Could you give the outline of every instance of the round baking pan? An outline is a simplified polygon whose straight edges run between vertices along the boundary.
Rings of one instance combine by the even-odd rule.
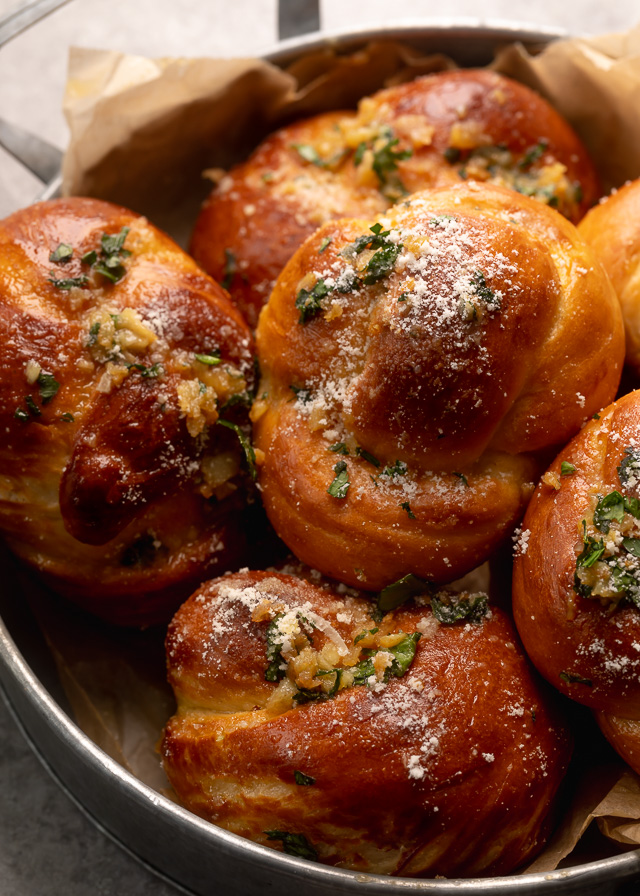
[[[150,868],[186,892],[202,896],[221,891],[227,896],[263,896],[268,892],[291,896],[303,889],[306,896],[321,896],[363,893],[367,896],[388,896],[392,893],[489,896],[549,896],[557,894],[629,896],[640,888],[640,850],[551,872],[469,880],[418,880],[357,873],[308,862],[257,845],[203,821],[140,782],[96,746],[72,721],[50,652],[26,603],[17,599],[20,588],[11,559],[0,557],[4,583],[0,596],[0,679],[6,698],[25,735],[51,774],[101,829]],[[278,65],[287,65],[302,54],[330,44],[348,52],[376,39],[402,40],[424,53],[446,53],[463,67],[489,64],[500,46],[519,40],[533,50],[561,35],[503,23],[437,21],[437,25],[418,23],[342,35],[314,35],[285,41],[264,57]],[[60,182],[54,179],[44,192],[43,199],[56,195]]]

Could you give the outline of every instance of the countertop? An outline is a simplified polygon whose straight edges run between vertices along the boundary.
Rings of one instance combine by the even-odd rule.
[[[109,0],[74,0],[0,49],[0,118],[18,124],[63,149],[68,136],[61,110],[68,47],[73,45],[114,49],[150,56],[227,56],[254,55],[275,44],[277,37],[276,0],[208,0]],[[88,894],[125,894],[129,896],[170,896],[179,890],[157,877],[99,831],[47,774],[25,741],[4,704],[0,703],[0,893],[16,896],[84,896]],[[605,3],[600,0],[536,0],[449,0],[445,10],[447,19],[462,18],[518,22],[528,26],[561,29],[570,33],[595,34],[626,30],[640,22],[640,9],[636,0]],[[321,4],[321,25],[326,32],[442,17],[443,4],[434,0],[369,0],[365,3],[325,0]],[[35,200],[41,188],[40,183],[0,148],[0,217]],[[16,8],[16,3],[0,0],[0,20]]]

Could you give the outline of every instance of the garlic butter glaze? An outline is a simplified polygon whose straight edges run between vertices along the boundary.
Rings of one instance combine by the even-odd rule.
[[[255,444],[264,454],[259,483],[267,512],[278,534],[302,561],[341,581],[376,591],[409,572],[436,582],[452,581],[487,558],[519,520],[549,451],[567,441],[590,415],[612,399],[618,383],[624,348],[619,306],[608,279],[572,224],[552,209],[504,187],[472,183],[412,195],[376,220],[344,220],[327,224],[310,237],[285,268],[259,321],[257,340],[262,376],[253,410]]]
[[[57,590],[110,621],[144,625],[167,617],[203,578],[240,560],[245,546],[241,514],[245,501],[242,452],[237,432],[218,423],[223,418],[235,426],[246,423],[247,392],[254,369],[251,333],[224,293],[179,247],[142,217],[105,202],[78,198],[39,203],[0,221],[0,529],[12,549]]]

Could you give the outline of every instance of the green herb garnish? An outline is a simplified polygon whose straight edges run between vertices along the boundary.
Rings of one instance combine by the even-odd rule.
[[[468,481],[466,477],[463,473],[454,471],[452,471],[452,475],[453,475],[460,479],[463,484],[467,487],[469,487],[469,485]]]
[[[64,243],[60,243],[55,250],[50,253],[49,257],[49,261],[55,263],[64,263],[71,259],[73,253],[73,249],[71,245]]]
[[[561,476],[570,475],[576,472],[576,467],[569,462],[563,461],[561,463]]]
[[[84,275],[72,278],[57,278],[54,271],[52,271],[48,280],[56,289],[69,290],[73,288],[82,288],[87,284],[88,278]]]
[[[396,460],[394,464],[386,466],[383,471],[383,475],[393,478],[406,475],[408,471],[407,464],[400,460]]]
[[[629,446],[624,449],[625,455],[617,469],[618,474],[622,487],[628,487],[630,483],[635,485],[640,478],[640,449]]]
[[[381,612],[386,613],[396,608],[404,603],[411,598],[424,593],[428,590],[428,582],[410,573],[400,579],[384,588],[379,594],[377,600],[377,607]]]
[[[393,647],[380,649],[389,653],[393,658],[391,663],[385,668],[382,681],[387,682],[393,677],[402,677],[407,671],[415,656],[417,644],[421,637],[421,632],[414,632],[407,635]],[[374,663],[374,657],[380,650],[365,650],[367,656],[353,667],[351,667],[351,671],[354,675],[354,686],[366,685],[371,677],[376,675]]]
[[[342,499],[346,498],[350,485],[346,461],[339,461],[334,468],[335,477],[327,489],[327,493],[331,496],[338,499]]]
[[[33,416],[37,417],[41,416],[41,412],[31,395],[26,397],[25,402],[29,411]]]
[[[417,519],[412,511],[409,502],[401,502],[399,505],[402,509],[406,511],[409,519]]]
[[[265,680],[273,682],[280,681],[286,675],[286,663],[284,663],[281,653],[282,645],[282,635],[279,629],[279,620],[285,615],[281,613],[276,615],[269,625],[266,632],[266,657],[268,662],[268,666],[265,672]]]
[[[30,414],[21,407],[17,407],[14,412],[14,417],[24,422],[30,422],[31,418]]]
[[[138,372],[143,378],[150,379],[158,378],[164,374],[164,370],[161,364],[155,362],[153,365],[149,366],[139,363],[134,363],[130,364],[126,364],[127,369]]]
[[[487,286],[485,275],[482,270],[476,270],[471,279],[471,284],[474,294],[484,301],[488,305],[492,306],[499,310],[501,304],[499,296]]]
[[[311,786],[315,784],[316,780],[314,777],[307,775],[302,772],[298,770],[294,770],[294,779],[296,784],[300,786]]]
[[[218,366],[221,362],[221,358],[217,355],[195,353],[195,359],[200,362],[208,366]]]
[[[380,467],[381,463],[378,459],[365,449],[358,447],[356,449],[356,455],[361,457],[376,467]]]
[[[295,307],[300,311],[299,323],[305,324],[323,310],[322,301],[333,289],[327,286],[324,279],[319,279],[315,284],[311,290],[302,289],[298,292],[295,303]]]
[[[318,254],[322,254],[332,242],[332,238],[328,237],[327,237],[322,240],[318,252]]]
[[[40,372],[37,378],[37,383],[40,388],[40,396],[43,405],[47,404],[54,398],[58,391],[60,386],[59,383],[52,374],[44,372]]]
[[[290,145],[295,149],[303,160],[315,165],[318,167],[325,167],[325,163],[320,156],[315,148],[308,144],[295,143]]]
[[[244,453],[251,477],[254,481],[257,477],[257,472],[255,452],[249,438],[245,434],[239,425],[223,419],[218,419],[216,423],[234,431],[237,436]]]
[[[541,157],[547,149],[548,145],[546,140],[541,140],[534,146],[529,148],[525,153],[519,163],[519,167],[522,169],[526,169]]]
[[[487,614],[489,609],[487,595],[482,593],[466,595],[442,594],[431,597],[431,606],[434,617],[442,624],[453,624],[459,621],[463,620],[477,624],[481,622]]]
[[[278,840],[282,842],[284,852],[290,855],[314,861],[318,861],[318,855],[316,849],[307,839],[304,835],[298,833],[294,833],[276,830],[264,831],[269,840]]]
[[[344,442],[335,443],[328,448],[328,450],[334,453],[346,456],[350,455],[349,454],[349,450],[347,446]]]
[[[581,676],[571,672],[561,671],[558,676],[565,682],[569,684],[577,683],[587,685],[585,686],[592,687],[594,683],[589,679],[584,678]]]

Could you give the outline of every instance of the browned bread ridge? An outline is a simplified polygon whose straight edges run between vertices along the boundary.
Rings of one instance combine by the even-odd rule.
[[[244,544],[240,516],[245,500],[242,486],[242,454],[236,433],[217,424],[223,405],[244,398],[252,375],[252,336],[226,295],[175,243],[144,219],[123,208],[90,199],[76,198],[39,203],[0,221],[0,528],[11,548],[57,590],[110,621],[144,625],[168,617],[201,580],[240,561]]]
[[[258,476],[265,508],[278,534],[298,557],[327,575],[355,586],[377,590],[410,572],[431,581],[449,582],[477,566],[505,539],[523,513],[546,453],[567,441],[590,415],[613,399],[618,384],[624,348],[620,309],[608,279],[573,225],[554,210],[506,188],[485,184],[463,184],[415,194],[375,220],[343,220],[326,224],[304,243],[285,268],[260,319],[256,338],[263,377],[252,412],[255,444],[265,456]]]
[[[513,188],[554,206],[575,224],[599,196],[598,178],[585,150],[572,129],[548,103],[529,88],[486,69],[441,72],[385,89],[361,101],[356,112],[328,112],[284,128],[267,138],[247,161],[235,167],[221,180],[203,206],[192,235],[191,252],[204,269],[229,288],[233,299],[253,327],[279,272],[295,250],[318,226],[335,217],[372,217],[408,193],[467,179],[494,183]]]
[[[504,613],[483,603],[482,595],[456,595],[450,619],[475,607],[455,624],[440,623],[427,597],[374,621],[371,601],[300,581],[290,575],[243,571],[205,584],[182,606],[170,626],[167,639],[168,676],[177,696],[178,710],[166,727],[161,749],[165,769],[181,802],[195,813],[235,833],[290,853],[355,870],[410,876],[467,876],[509,873],[541,848],[549,831],[551,806],[569,759],[571,738],[559,712],[531,668]]]

